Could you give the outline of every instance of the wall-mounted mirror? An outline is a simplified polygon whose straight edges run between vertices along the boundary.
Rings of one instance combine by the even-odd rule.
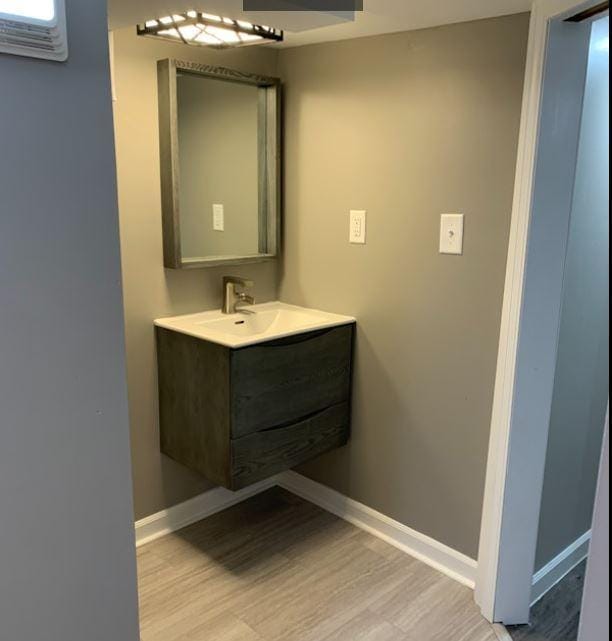
[[[158,63],[162,197],[164,248],[164,263],[167,268],[186,269],[271,260],[278,255],[280,242],[280,129],[281,89],[279,79],[247,74],[227,69],[174,60],[163,60]]]

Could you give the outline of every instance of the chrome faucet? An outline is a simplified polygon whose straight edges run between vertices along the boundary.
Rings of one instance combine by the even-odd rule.
[[[255,285],[252,281],[236,277],[227,276],[223,278],[223,302],[222,313],[227,314],[241,313],[250,314],[255,312],[242,308],[243,305],[253,305],[255,301],[254,297],[242,291],[237,291],[237,288],[250,289]]]

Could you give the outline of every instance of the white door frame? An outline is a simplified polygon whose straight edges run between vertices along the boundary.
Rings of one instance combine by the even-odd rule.
[[[551,52],[554,41],[577,33],[563,19],[598,4],[601,0],[534,0],[531,22],[507,269],[499,348],[475,598],[487,620],[509,624],[528,623],[551,406],[558,335],[549,328],[559,328],[563,285],[563,275],[574,179],[588,46],[584,52],[584,61],[575,60],[575,53],[585,44],[578,38]],[[568,157],[567,166],[550,176],[543,148],[547,148],[551,159]],[[546,180],[557,189],[551,202],[542,202],[536,187]],[[559,58],[555,81],[575,83],[560,90],[551,81],[555,56]],[[580,105],[572,104],[576,91],[580,92]],[[564,137],[559,135],[559,122],[565,131]],[[549,124],[557,118],[556,131]]]

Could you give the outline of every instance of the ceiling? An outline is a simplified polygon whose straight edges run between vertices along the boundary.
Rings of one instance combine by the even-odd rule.
[[[267,25],[295,32],[307,29],[313,29],[342,22],[353,18],[353,14],[304,11],[266,12],[246,12],[242,10],[244,0],[108,0],[109,8],[109,23],[111,29],[135,25],[148,19],[161,17],[176,13],[184,12],[192,9],[236,19],[243,18],[253,23]]]
[[[109,23],[111,29],[135,25],[148,19],[191,9],[220,14],[234,18],[242,18],[261,24],[266,24],[287,30],[286,41],[281,46],[288,47],[410,30],[511,14],[530,10],[532,0],[364,0],[364,11],[356,13],[354,20],[347,20],[348,16],[314,12],[283,12],[243,13],[241,0],[109,0]]]

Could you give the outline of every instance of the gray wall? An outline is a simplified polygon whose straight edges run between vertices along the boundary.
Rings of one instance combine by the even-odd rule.
[[[195,75],[181,74],[178,79],[178,101],[180,176],[181,237],[183,257],[189,258],[211,256],[241,256],[259,254],[259,208],[258,119],[259,89],[254,86],[199,77]],[[225,228],[223,232],[213,231],[213,204],[223,204],[225,211]]]
[[[277,265],[273,263],[190,271],[163,270],[156,60],[169,57],[229,67],[274,76],[277,70],[277,52],[269,49],[247,49],[221,52],[137,37],[132,27],[114,32],[114,63],[117,100],[114,104],[126,331],[127,361],[136,519],[141,518],[183,501],[211,487],[204,479],[160,454],[159,443],[156,366],[153,319],[221,307],[221,280],[224,273],[252,278],[256,284],[254,292],[259,302],[275,299],[277,292]]]
[[[9,641],[138,641],[138,629],[123,332],[119,246],[106,28],[106,3],[102,0],[67,0],[71,50],[69,63],[59,64],[0,54],[0,119],[2,135],[0,173],[0,637]]]
[[[349,446],[303,467],[300,471],[466,554],[476,557],[482,506],[524,74],[528,17],[521,15],[420,31],[281,51],[280,66],[286,85],[285,150],[285,241],[281,296],[284,301],[355,315],[358,319],[353,438]],[[438,255],[440,213],[461,212],[466,215],[465,256],[458,257]],[[368,245],[348,245],[349,209],[368,209]]]
[[[597,49],[599,27],[594,35],[589,61],[566,263],[563,301],[545,477],[539,528],[536,570],[540,569],[591,528],[592,517],[609,389],[609,59],[608,53]]]

